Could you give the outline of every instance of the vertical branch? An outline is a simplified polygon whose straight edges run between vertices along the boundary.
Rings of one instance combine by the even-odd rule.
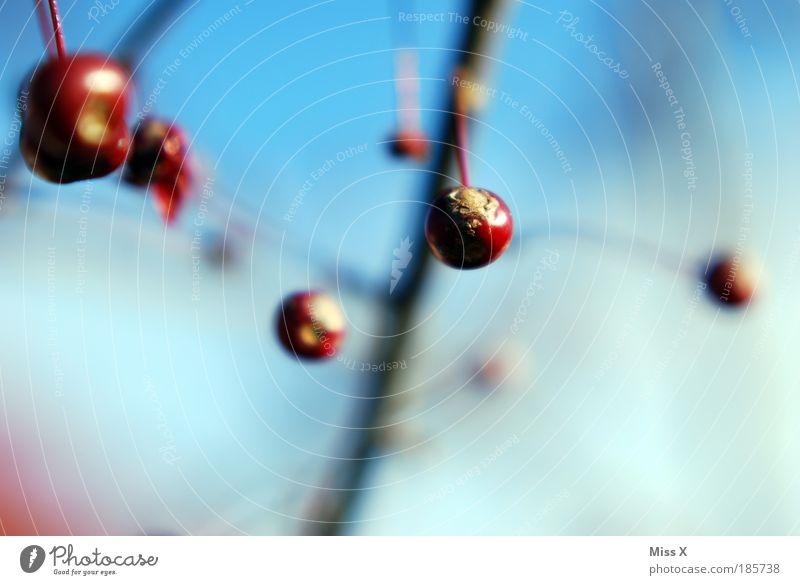
[[[355,435],[349,448],[349,457],[343,460],[333,474],[329,485],[319,491],[317,499],[312,503],[313,519],[309,519],[305,527],[307,533],[329,535],[342,533],[363,489],[364,478],[374,459],[378,444],[398,399],[393,397],[393,388],[400,381],[398,369],[370,376],[365,396],[357,401],[357,409],[350,425]],[[414,311],[427,278],[430,253],[424,248],[412,260],[392,296],[386,293],[383,299],[384,335],[376,350],[374,363],[401,361],[407,346],[409,335],[403,332],[410,330]],[[439,142],[427,181],[421,188],[420,201],[427,203],[447,184],[452,162],[450,146],[455,143],[456,133],[457,88],[450,91],[443,109],[447,112],[437,134]],[[475,71],[493,36],[482,27],[466,26],[456,65],[465,71]],[[410,240],[425,243],[424,226],[428,205],[415,205],[410,221]],[[500,9],[503,0],[472,0],[470,11],[470,23],[476,14],[492,20]]]
[[[155,41],[160,40],[165,33],[165,28],[171,28],[177,21],[199,2],[195,0],[190,6],[184,8],[190,0],[156,0],[150,6],[145,13],[138,16],[130,26],[126,26],[118,45],[114,50],[115,56],[132,70],[137,69],[140,61],[148,55]]]
[[[34,0],[35,7],[37,15],[38,25],[46,48],[51,57],[57,57],[57,48],[52,44],[51,33],[51,25],[50,16],[47,9],[44,4],[44,0]]]

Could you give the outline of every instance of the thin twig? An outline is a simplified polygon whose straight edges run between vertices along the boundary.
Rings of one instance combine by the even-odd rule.
[[[456,128],[456,158],[461,182],[464,187],[470,186],[468,160],[468,155],[467,120],[464,103],[463,92],[456,88],[455,101],[456,107],[454,115],[454,121]]]
[[[59,59],[65,59],[66,53],[64,39],[57,4],[57,0],[49,0],[49,5],[57,52]]]
[[[57,50],[53,42],[50,15],[44,3],[44,0],[34,0],[35,7],[37,15],[38,23],[46,49],[52,58],[57,56]]]

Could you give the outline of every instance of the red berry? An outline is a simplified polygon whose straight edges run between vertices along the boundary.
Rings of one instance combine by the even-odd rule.
[[[487,389],[496,389],[502,387],[514,387],[521,388],[526,386],[530,380],[530,365],[533,360],[527,348],[520,344],[507,339],[501,352],[496,350],[502,344],[498,341],[485,341],[484,345],[474,359],[474,365],[475,381]]]
[[[333,357],[343,342],[345,335],[345,319],[338,305],[324,293],[310,291],[292,294],[284,299],[277,315],[276,322],[277,334],[284,347],[290,352],[302,358],[319,359]]]
[[[125,179],[130,183],[141,186],[150,186],[156,199],[156,203],[164,220],[169,223],[176,217],[191,188],[191,173],[188,157],[188,145],[184,133],[174,124],[153,119],[149,119],[142,122],[135,131],[125,172]]]
[[[509,246],[513,235],[513,221],[509,208],[500,197],[488,190],[471,187],[458,187],[443,191],[435,198],[428,214],[425,229],[425,235],[432,253],[441,261],[451,267],[469,269],[486,266],[501,256]]]
[[[747,265],[742,263],[737,256],[727,256],[719,259],[713,263],[706,274],[706,281],[709,293],[714,300],[724,305],[733,306],[745,305],[753,298],[756,286],[756,280],[751,268]]]
[[[427,137],[423,132],[413,129],[407,130],[399,130],[395,136],[391,139],[390,144],[391,150],[394,155],[400,157],[408,157],[422,161],[427,158],[429,145]]]
[[[47,61],[34,74],[30,82],[28,102],[20,136],[20,145],[23,156],[30,169],[41,177],[52,182],[65,183],[105,176],[124,164],[129,144],[129,134],[125,120],[127,111],[130,76],[125,68],[105,55],[85,53]]]

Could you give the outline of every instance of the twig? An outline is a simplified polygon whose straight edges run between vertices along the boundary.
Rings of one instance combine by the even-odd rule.
[[[64,39],[59,15],[57,5],[57,0],[49,0],[49,4],[50,12],[54,34],[58,57],[63,60],[65,58],[66,54]]]

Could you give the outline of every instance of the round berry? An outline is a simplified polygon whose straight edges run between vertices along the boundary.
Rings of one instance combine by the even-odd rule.
[[[502,351],[496,351],[501,344],[499,341],[485,341],[473,359],[474,380],[484,389],[515,388],[521,388],[526,386],[530,379],[530,365],[533,360],[528,348],[520,344],[507,340],[503,345]]]
[[[756,287],[756,278],[749,266],[745,264],[736,256],[726,256],[718,259],[711,265],[705,276],[708,293],[714,301],[726,306],[738,306],[745,305],[750,302],[754,295]]]
[[[165,222],[171,223],[176,217],[191,189],[191,170],[188,158],[188,143],[185,135],[181,129],[171,123],[154,119],[146,119],[138,126],[134,134],[124,176],[127,181],[135,185],[150,187],[155,197],[156,204]]]
[[[124,67],[107,56],[93,53],[80,53],[61,59],[50,59],[35,71],[29,86],[29,94],[20,137],[20,147],[24,159],[33,172],[44,179],[59,183],[66,183],[105,176],[119,168],[125,161],[129,144],[129,134],[125,120],[127,112],[130,75]]]
[[[422,131],[414,129],[407,130],[399,130],[395,136],[391,139],[390,144],[391,150],[394,155],[398,157],[407,157],[422,161],[428,157],[429,142],[426,136]]]
[[[342,344],[346,333],[344,316],[338,305],[326,294],[314,291],[294,293],[284,299],[278,311],[276,325],[278,337],[286,350],[301,358],[318,359],[330,358],[334,356]]]
[[[426,239],[433,254],[446,265],[456,268],[471,269],[486,266],[501,256],[509,246],[513,235],[513,221],[509,208],[500,197],[488,190],[472,187],[458,187],[442,191],[434,200],[428,214],[425,229]]]

